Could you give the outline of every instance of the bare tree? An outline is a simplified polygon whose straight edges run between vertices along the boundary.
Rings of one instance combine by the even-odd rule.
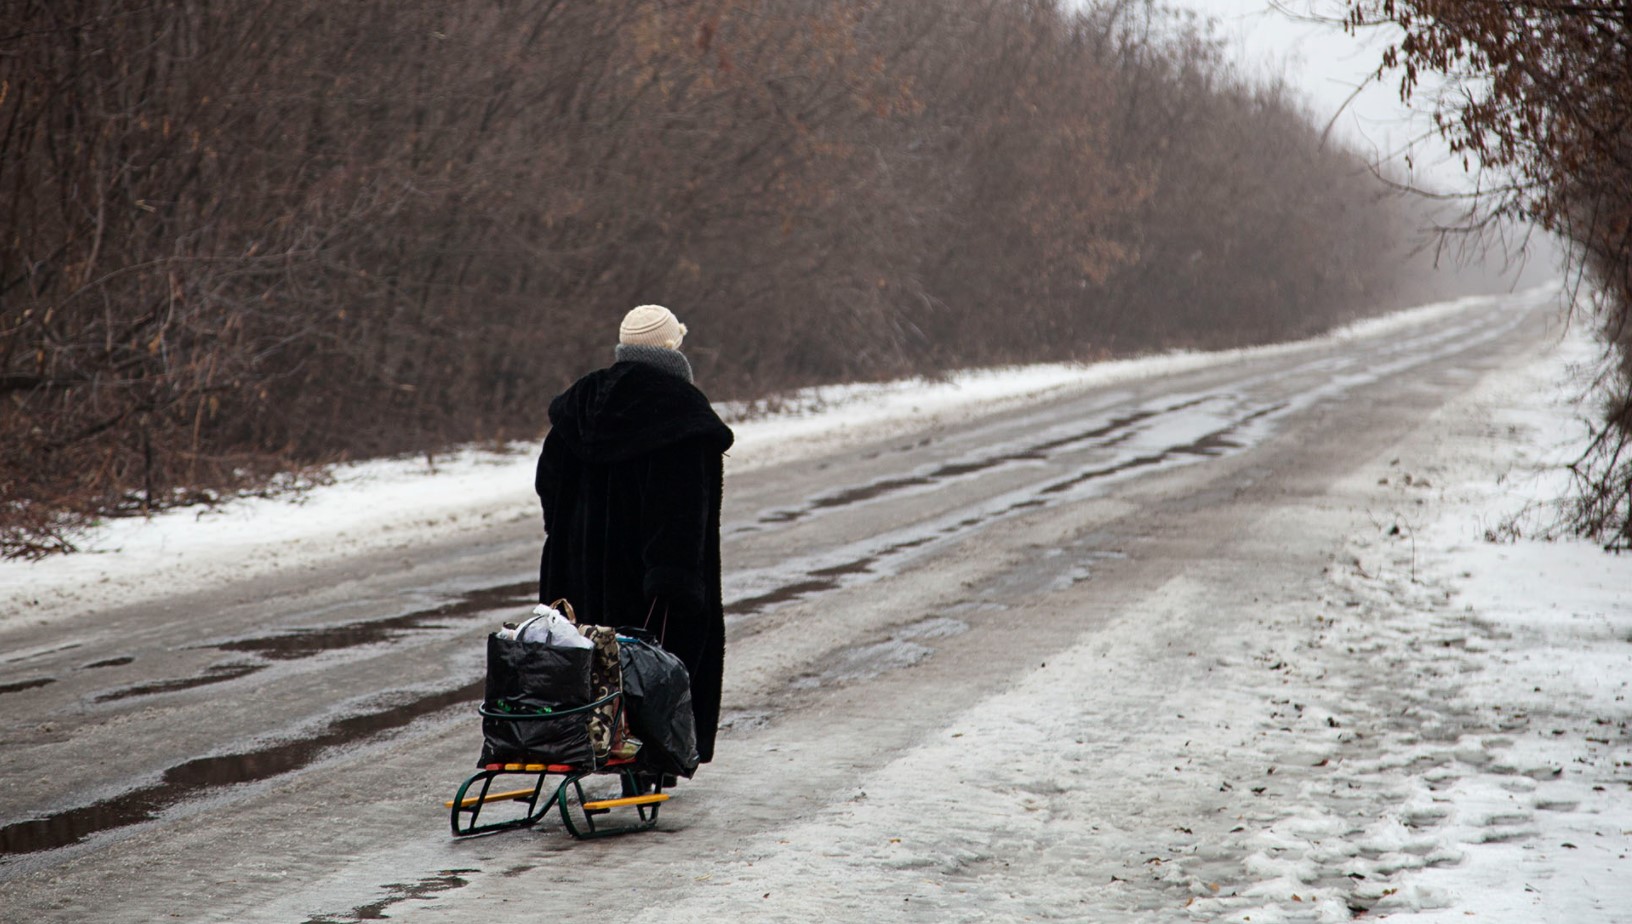
[[[1578,489],[1573,528],[1617,548],[1632,548],[1632,3],[1573,0],[1527,0],[1497,4],[1423,0],[1347,0],[1349,28],[1360,29],[1386,23],[1401,29],[1401,37],[1385,50],[1378,74],[1398,73],[1402,97],[1411,98],[1426,73],[1444,74],[1458,92],[1440,95],[1434,118],[1440,133],[1481,177],[1480,188],[1464,226],[1476,230],[1506,218],[1535,223],[1568,239],[1592,291],[1587,298],[1608,353],[1599,381],[1600,423],[1586,452],[1573,466]]]
[[[606,333],[632,303],[665,301],[693,321],[692,358],[721,397],[752,397],[807,383],[928,373],[976,363],[1089,356],[1160,346],[1249,342],[1319,329],[1366,304],[1392,271],[1380,261],[1397,232],[1349,153],[1320,149],[1295,100],[1232,77],[1205,34],[1145,0],[1078,6],[1050,0],[662,0],[433,3],[428,0],[255,0],[226,7],[201,0],[0,0],[0,463],[0,554],[41,554],[70,546],[77,523],[209,498],[305,464],[539,433],[548,396],[609,354]]]

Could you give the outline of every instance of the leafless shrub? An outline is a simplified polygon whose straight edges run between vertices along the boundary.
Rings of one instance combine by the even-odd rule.
[[[292,465],[537,434],[548,396],[609,356],[609,333],[628,306],[654,300],[676,306],[695,332],[687,347],[714,396],[753,399],[798,385],[940,371],[973,363],[1103,355],[1158,346],[1249,342],[1316,330],[1375,300],[1399,226],[1351,154],[1324,147],[1285,91],[1232,78],[1207,35],[1144,1],[1071,6],[1049,0],[741,0],[436,4],[422,0],[253,0],[228,7],[199,0],[3,0],[0,58],[0,554],[36,555],[66,548],[89,517],[151,510],[257,484]]]

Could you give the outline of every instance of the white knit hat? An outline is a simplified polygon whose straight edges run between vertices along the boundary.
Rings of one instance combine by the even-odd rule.
[[[634,308],[627,313],[619,327],[619,340],[621,344],[651,346],[677,350],[687,332],[686,326],[678,321],[668,309],[659,305],[645,305]]]

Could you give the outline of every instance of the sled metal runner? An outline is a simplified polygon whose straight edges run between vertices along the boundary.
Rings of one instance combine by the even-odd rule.
[[[575,838],[586,839],[648,830],[656,825],[660,805],[671,797],[662,791],[662,776],[651,775],[653,790],[644,792],[634,759],[597,760],[587,765],[529,762],[490,763],[462,783],[452,800],[444,803],[449,810],[452,834],[459,837],[532,827],[556,809],[566,831]],[[484,718],[517,721],[552,719],[587,712],[617,699],[621,713],[621,692],[617,692],[584,706],[533,716],[509,714],[478,708]],[[621,783],[622,797],[595,799],[586,796],[584,781],[592,777],[615,778]],[[524,805],[524,813],[492,821],[482,819],[483,811],[489,806],[506,802]],[[501,777],[517,777],[531,785],[510,789],[494,789],[494,782]],[[616,823],[606,823],[615,811],[620,817]],[[553,786],[547,785],[552,778],[557,778]]]

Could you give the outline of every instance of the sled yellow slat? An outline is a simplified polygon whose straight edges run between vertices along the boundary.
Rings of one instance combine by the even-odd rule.
[[[630,806],[651,804],[669,800],[670,796],[667,792],[595,801],[583,803],[582,809],[589,810],[607,809]]]
[[[490,793],[483,797],[468,797],[462,800],[461,805],[466,806],[482,803],[487,803],[512,799],[531,797],[535,790],[530,788],[494,793]],[[453,800],[444,801],[444,807],[451,808],[454,804]]]

